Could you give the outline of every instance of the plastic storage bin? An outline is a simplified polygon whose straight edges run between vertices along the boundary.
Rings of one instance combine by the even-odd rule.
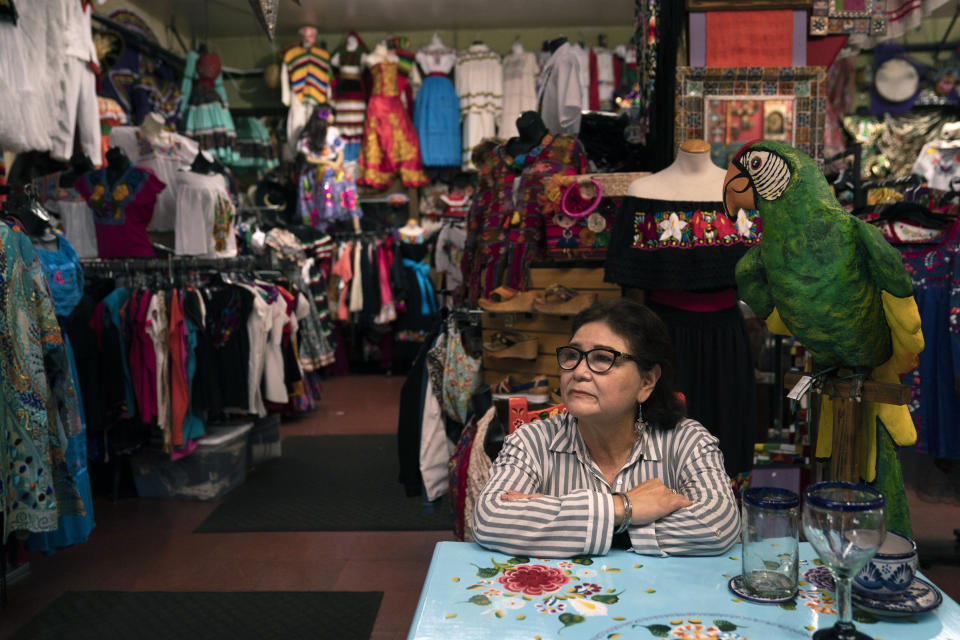
[[[170,456],[159,451],[144,451],[132,457],[131,464],[135,486],[140,497],[209,500],[218,499],[244,482],[247,468],[247,435],[253,427],[252,421],[228,425],[211,425],[207,427],[207,436],[199,441],[193,453],[177,461],[171,461]]]
[[[248,450],[248,466],[252,467],[267,460],[280,457],[282,453],[280,435],[280,423],[281,419],[279,414],[272,414],[255,420],[253,427],[247,434]]]

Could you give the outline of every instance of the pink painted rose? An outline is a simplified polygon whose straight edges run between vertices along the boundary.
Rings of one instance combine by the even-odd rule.
[[[505,571],[497,580],[504,585],[505,589],[512,592],[521,593],[532,596],[536,596],[557,591],[571,579],[560,569],[543,565],[523,564]]]

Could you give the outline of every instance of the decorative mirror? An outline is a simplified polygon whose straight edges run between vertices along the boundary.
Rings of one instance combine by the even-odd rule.
[[[732,156],[744,143],[759,139],[781,140],[794,146],[821,163],[823,158],[823,130],[825,115],[825,67],[777,67],[729,68],[678,67],[677,72],[677,99],[675,137],[675,147],[690,139],[703,139],[710,143],[712,160],[720,167],[727,167]]]
[[[810,35],[817,36],[845,34],[883,35],[886,31],[886,20],[885,16],[886,0],[814,0],[810,18]]]

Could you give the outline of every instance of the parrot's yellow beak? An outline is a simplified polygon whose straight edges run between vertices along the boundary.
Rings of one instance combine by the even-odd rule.
[[[723,201],[725,212],[728,217],[735,218],[740,209],[750,210],[756,208],[756,193],[749,176],[736,162],[732,162],[725,177],[723,193]]]

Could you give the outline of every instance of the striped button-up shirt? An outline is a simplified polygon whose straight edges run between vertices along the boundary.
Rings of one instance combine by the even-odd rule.
[[[474,516],[474,537],[479,544],[508,553],[546,557],[567,557],[581,554],[602,555],[610,549],[615,525],[614,492],[625,492],[647,480],[658,477],[668,487],[681,493],[694,503],[647,525],[631,525],[628,530],[634,552],[653,555],[717,555],[729,549],[740,537],[740,515],[715,437],[695,420],[685,419],[669,430],[647,426],[611,487],[583,442],[575,418],[565,412],[551,418],[524,425],[507,437],[476,505]],[[500,496],[505,490],[546,494],[541,498],[505,501]]]

